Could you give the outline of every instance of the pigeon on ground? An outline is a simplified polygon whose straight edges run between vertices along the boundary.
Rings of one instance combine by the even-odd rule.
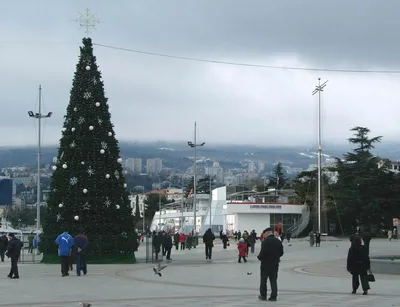
[[[89,303],[82,302],[77,306],[84,307],[90,307],[93,306]]]
[[[160,276],[161,278],[162,274],[159,272],[161,271],[167,267],[167,265],[160,266],[162,265],[159,262],[157,267],[156,265],[153,269],[153,270],[155,274]]]
[[[252,272],[247,272],[247,275],[252,275]]]

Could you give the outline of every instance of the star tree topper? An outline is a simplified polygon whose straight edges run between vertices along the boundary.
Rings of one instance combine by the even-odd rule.
[[[97,18],[96,14],[92,13],[88,8],[83,12],[85,13],[79,13],[80,17],[74,20],[74,22],[79,23],[80,28],[84,29],[86,35],[88,36],[92,29],[96,29],[96,25],[102,22]]]

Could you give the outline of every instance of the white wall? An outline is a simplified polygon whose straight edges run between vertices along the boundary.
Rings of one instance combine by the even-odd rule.
[[[268,214],[254,214],[238,213],[240,214],[235,214],[235,222],[237,222],[235,229],[236,231],[240,230],[243,233],[244,230],[246,230],[250,233],[253,229],[257,232],[257,235],[260,235],[264,229],[271,226],[270,223],[270,215]]]

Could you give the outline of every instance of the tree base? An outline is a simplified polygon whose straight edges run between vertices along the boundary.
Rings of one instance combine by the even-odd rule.
[[[87,262],[89,264],[132,264],[136,263],[136,258],[133,252],[132,254],[110,255],[106,255],[99,257],[88,257]],[[44,254],[41,263],[48,264],[58,264],[60,263],[60,259],[58,255],[52,254]]]

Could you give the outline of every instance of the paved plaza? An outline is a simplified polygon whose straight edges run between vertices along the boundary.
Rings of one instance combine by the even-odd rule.
[[[307,241],[294,241],[290,247],[285,242],[285,253],[280,267],[279,278],[279,295],[277,303],[273,302],[258,301],[259,264],[255,256],[259,249],[259,242],[255,255],[251,255],[248,263],[237,264],[236,253],[234,244],[225,251],[219,244],[214,248],[213,261],[205,260],[203,246],[187,251],[173,251],[171,264],[163,271],[162,277],[153,274],[152,269],[153,264],[143,262],[133,265],[91,265],[87,276],[78,277],[73,275],[62,279],[59,265],[29,264],[20,264],[20,280],[11,280],[6,277],[9,269],[9,262],[0,265],[0,307],[11,306],[58,307],[77,306],[78,302],[83,301],[92,303],[94,307],[119,306],[220,306],[296,306],[303,307],[316,306],[320,307],[337,306],[375,306],[384,307],[400,306],[400,276],[376,275],[377,282],[371,284],[371,290],[369,296],[357,295],[351,295],[351,277],[346,271],[346,258],[349,245],[349,240],[336,242],[322,242],[321,248],[310,248]],[[374,240],[371,243],[371,255],[400,254],[400,241]],[[138,260],[144,258],[144,250],[138,252]]]

